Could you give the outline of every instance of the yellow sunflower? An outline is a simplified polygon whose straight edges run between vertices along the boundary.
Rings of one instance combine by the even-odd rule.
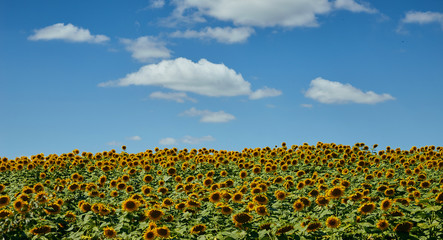
[[[383,231],[387,229],[389,226],[389,224],[387,220],[381,219],[383,220],[378,220],[377,224],[376,225],[377,228]]]
[[[170,236],[170,231],[168,227],[166,226],[162,226],[164,227],[159,227],[155,228],[155,231],[154,229],[156,236],[157,236],[161,238],[169,238]]]
[[[334,216],[331,216],[327,218],[326,222],[326,226],[329,228],[335,228],[339,227],[341,223],[340,219]]]
[[[117,236],[117,232],[111,227],[105,227],[103,231],[103,235],[107,238],[115,238]]]
[[[204,224],[199,224],[194,226],[193,226],[190,231],[191,234],[198,234],[204,232],[206,229],[206,225]]]
[[[132,212],[137,211],[140,204],[140,202],[136,200],[132,199],[126,199],[122,204],[122,209],[125,211]]]
[[[158,221],[164,216],[164,212],[161,210],[156,209],[152,209],[148,211],[147,210],[146,214],[150,220],[154,221]]]

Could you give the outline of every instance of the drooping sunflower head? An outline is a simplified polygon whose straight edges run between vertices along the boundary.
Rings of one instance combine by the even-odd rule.
[[[49,215],[55,215],[59,213],[60,213],[61,209],[61,206],[56,203],[50,203],[52,204],[48,204],[45,208],[45,212]]]
[[[268,202],[268,198],[264,195],[256,195],[255,197],[254,195],[253,201],[258,204],[261,205],[266,205]]]
[[[312,222],[308,224],[307,227],[307,232],[312,232],[317,230],[321,227],[321,223],[319,222]]]
[[[258,215],[262,216],[267,215],[269,214],[266,206],[264,205],[259,205],[255,207],[255,210]]]
[[[336,186],[338,187],[334,187],[330,189],[329,189],[328,193],[328,197],[332,199],[335,199],[339,198],[344,195],[344,188],[342,187]]]
[[[191,234],[198,234],[204,232],[206,229],[206,225],[204,224],[199,224],[194,226],[193,226],[190,231]]]
[[[294,226],[290,225],[286,226],[285,226],[278,229],[277,230],[275,234],[276,235],[278,236],[285,233],[290,231],[294,229]]]
[[[43,235],[47,233],[51,232],[51,227],[46,225],[42,225],[44,226],[34,227],[34,228],[30,230],[30,233],[34,235]]]
[[[412,223],[408,221],[407,221],[405,222],[404,222],[397,224],[395,228],[394,229],[395,232],[404,233],[409,233],[411,230],[413,226],[413,223]]]
[[[362,204],[358,210],[361,213],[365,215],[366,214],[368,214],[375,210],[376,205],[375,207],[375,203],[371,202],[367,202],[363,204]]]
[[[232,219],[235,224],[237,224],[241,225],[247,223],[252,220],[253,216],[247,213],[239,213],[232,216]]]

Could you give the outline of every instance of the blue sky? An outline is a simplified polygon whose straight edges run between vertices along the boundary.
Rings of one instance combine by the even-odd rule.
[[[232,150],[279,145],[283,142],[299,145],[304,143],[315,144],[319,141],[351,145],[357,142],[408,149],[412,146],[443,145],[443,94],[443,3],[439,0],[380,0],[370,1],[346,0],[248,0],[103,1],[0,1],[0,156],[12,158],[37,154],[63,153],[75,150],[97,152],[128,146],[127,152],[138,152],[156,148],[208,148]]]

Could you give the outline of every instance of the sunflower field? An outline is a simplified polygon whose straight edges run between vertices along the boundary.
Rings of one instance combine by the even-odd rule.
[[[12,158],[0,157],[0,239],[196,239],[200,240],[245,239],[443,239],[443,147],[428,146],[406,150],[388,148],[376,151],[377,145],[371,147],[358,142],[354,146],[319,142],[315,145],[304,144],[288,146],[283,142],[280,147],[246,148],[240,152],[202,148],[198,149],[157,148],[134,154],[126,152],[125,145],[120,152],[113,150],[95,153],[81,152],[76,149],[69,153]]]

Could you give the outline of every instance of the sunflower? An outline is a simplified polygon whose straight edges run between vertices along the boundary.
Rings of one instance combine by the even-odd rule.
[[[269,214],[267,210],[266,206],[262,205],[259,205],[255,207],[255,210],[258,215],[262,216],[267,215]]]
[[[331,216],[327,218],[326,222],[326,226],[329,228],[337,228],[341,223],[340,219],[334,216]]]
[[[179,203],[175,205],[175,209],[180,210],[182,210],[186,208],[186,203],[182,202],[180,203]]]
[[[302,201],[295,201],[293,205],[294,211],[299,212],[297,211],[302,211],[305,205],[304,204]]]
[[[235,224],[241,225],[247,223],[252,220],[253,216],[247,213],[239,213],[232,216],[232,219]]]
[[[201,203],[197,201],[190,199],[189,198],[186,204],[188,206],[186,207],[197,208],[201,207]]]
[[[82,202],[81,204],[79,203],[81,211],[84,212],[88,212],[92,210],[92,206],[88,203],[86,202]]]
[[[0,219],[3,219],[13,215],[13,212],[9,210],[0,210]]]
[[[159,188],[158,188],[157,192],[162,194],[163,195],[167,194],[168,193],[168,189],[165,187],[161,187]]]
[[[375,207],[375,203],[371,202],[367,202],[367,203],[362,204],[358,210],[361,213],[365,215],[366,214],[368,214],[375,210],[376,206]]]
[[[389,226],[389,224],[387,220],[381,219],[380,221],[379,219],[376,225],[377,228],[383,231],[384,230],[386,230]]]
[[[262,224],[259,226],[260,230],[271,230],[271,227],[272,223],[265,223],[263,224]]]
[[[0,196],[0,208],[2,208],[6,206],[10,203],[10,199],[8,195],[4,195]]]
[[[247,172],[244,170],[240,172],[239,175],[241,179],[243,179],[247,177]]]
[[[45,206],[45,212],[49,215],[55,215],[59,213],[60,213],[61,209],[61,206],[55,203],[50,203],[52,204],[48,204],[46,208]]]
[[[70,211],[66,212],[65,216],[65,220],[68,222],[74,222],[76,219],[76,214],[74,212]]]
[[[242,202],[243,194],[240,192],[235,193],[232,197],[232,201],[236,203],[240,203]]]
[[[213,182],[212,178],[207,178],[203,181],[203,185],[206,187],[208,187],[212,185],[213,183]]]
[[[328,205],[329,201],[325,196],[318,196],[316,199],[316,203],[321,206],[325,206]]]
[[[147,228],[143,234],[143,239],[146,240],[151,240],[155,239],[156,235],[154,231],[152,229],[148,228],[148,230]]]
[[[308,195],[312,197],[317,197],[319,195],[319,191],[316,189],[311,190],[308,194]]]
[[[103,235],[107,238],[115,238],[117,234],[117,232],[111,227],[105,227],[103,231]]]
[[[149,174],[147,176],[146,174],[143,178],[143,180],[145,183],[149,183],[153,180],[153,176]]]
[[[170,235],[170,231],[168,227],[166,226],[162,226],[164,227],[158,227],[154,229],[156,236],[160,237],[161,238],[168,238]]]
[[[206,225],[204,224],[199,224],[194,226],[193,226],[190,231],[191,234],[198,234],[204,232],[206,229]]]
[[[276,190],[274,193],[275,196],[278,200],[283,201],[286,197],[286,192],[285,192],[281,190]]]
[[[395,232],[404,233],[409,233],[413,226],[413,223],[412,223],[408,221],[406,222],[405,222],[397,224],[395,228],[394,229]]]
[[[380,204],[380,209],[385,211],[389,209],[392,205],[392,201],[389,199],[384,199]]]
[[[276,236],[277,234],[277,236],[285,233],[290,231],[294,229],[294,226],[290,225],[286,226],[285,226],[278,229],[277,230],[275,234]]]
[[[125,190],[126,188],[126,183],[122,182],[117,184],[117,189],[120,190]]]
[[[40,192],[44,190],[44,188],[43,184],[39,183],[36,183],[33,187],[34,192]]]
[[[329,189],[327,193],[328,197],[332,199],[337,199],[344,195],[344,188],[342,187],[334,187],[330,189]]]
[[[441,192],[436,196],[435,200],[437,203],[442,204],[443,202],[443,192]]]
[[[222,197],[221,193],[217,191],[212,193],[211,193],[209,197],[209,199],[212,203],[216,203],[220,201]]]
[[[232,207],[231,207],[228,205],[222,205],[221,208],[221,210],[220,208],[222,214],[227,215],[231,214],[233,211]]]
[[[165,198],[162,203],[162,206],[169,207],[173,205],[174,203],[174,201],[170,198]]]
[[[129,212],[133,212],[137,210],[138,210],[138,208],[140,204],[140,202],[136,200],[132,199],[129,199],[125,200],[122,204],[122,209]]]
[[[46,192],[38,192],[35,197],[35,200],[40,203],[45,203],[49,201],[49,198]]]
[[[31,234],[36,235],[43,235],[47,233],[51,232],[51,227],[46,225],[42,225],[44,226],[36,227],[32,228],[30,231]]]
[[[315,231],[321,227],[321,223],[319,222],[311,222],[313,223],[309,223],[307,226],[307,232],[310,232]]]
[[[158,221],[164,216],[164,212],[161,210],[156,209],[152,209],[148,211],[147,210],[146,214],[150,220],[154,221]]]
[[[391,188],[389,188],[385,190],[384,193],[386,196],[393,196],[395,193],[395,189]]]
[[[268,202],[268,198],[264,195],[256,195],[255,197],[254,195],[253,201],[258,204],[261,205],[266,205]]]

